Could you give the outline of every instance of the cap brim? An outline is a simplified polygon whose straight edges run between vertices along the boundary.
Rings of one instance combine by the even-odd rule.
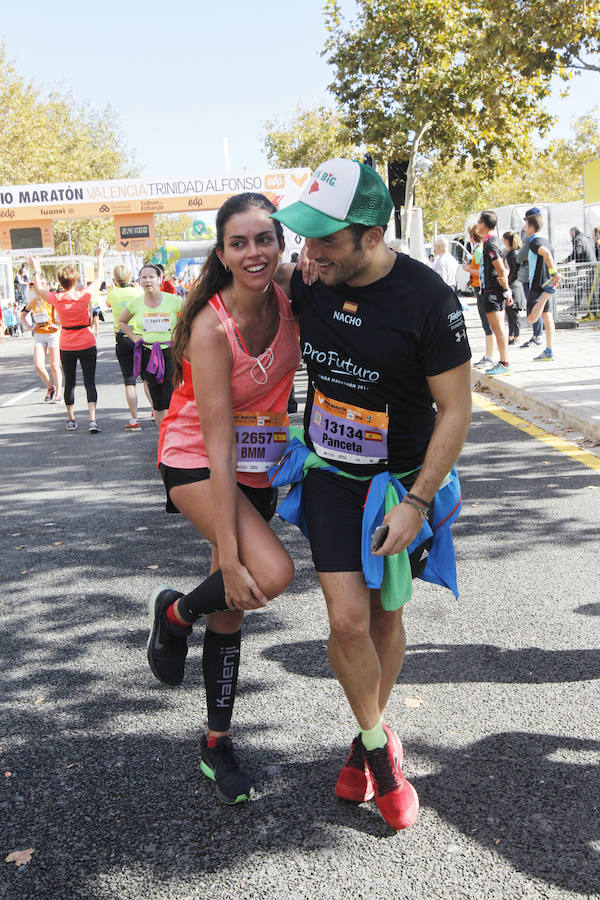
[[[297,201],[281,210],[271,214],[271,218],[277,219],[294,232],[304,237],[315,238],[323,237],[348,227],[348,223],[344,221],[331,217],[309,206],[301,201]]]

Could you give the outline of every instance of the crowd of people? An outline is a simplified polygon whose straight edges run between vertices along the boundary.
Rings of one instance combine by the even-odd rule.
[[[461,267],[468,273],[470,288],[477,300],[477,307],[485,337],[485,352],[474,365],[492,376],[510,375],[512,371],[508,358],[508,348],[518,344],[521,331],[521,314],[525,313],[527,322],[532,325],[532,334],[519,346],[523,349],[540,348],[533,361],[553,361],[554,348],[556,288],[562,279],[556,265],[574,267],[567,275],[572,281],[573,304],[569,311],[581,322],[593,322],[600,317],[600,228],[594,228],[593,237],[586,236],[575,226],[569,230],[572,246],[571,253],[559,262],[549,240],[542,236],[544,221],[539,207],[532,207],[526,211],[521,231],[504,231],[500,238],[496,213],[490,210],[483,211],[477,223],[468,229],[469,252],[460,244],[465,258]],[[458,261],[450,251],[448,238],[438,235],[428,262],[448,285],[457,288]],[[545,334],[545,348],[540,349]]]
[[[520,345],[523,350],[541,345],[542,326],[545,332],[546,348],[534,357],[535,361],[553,361],[553,338],[555,329],[552,304],[555,290],[560,280],[552,246],[540,233],[543,227],[543,220],[539,208],[533,207],[526,211],[522,233],[507,231],[502,234],[502,245],[497,230],[498,222],[496,212],[485,209],[480,215],[477,223],[468,230],[473,252],[469,261],[462,266],[470,274],[470,285],[477,298],[477,307],[485,337],[485,350],[483,356],[473,366],[483,368],[488,376],[503,376],[512,374],[508,348],[517,344],[520,336],[520,313],[526,309],[528,323],[532,324],[532,336]],[[508,340],[506,333],[505,317],[508,328]],[[496,351],[499,358],[495,362]]]

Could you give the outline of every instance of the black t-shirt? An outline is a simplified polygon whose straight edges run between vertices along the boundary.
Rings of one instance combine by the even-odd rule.
[[[483,271],[482,288],[485,293],[496,293],[503,290],[498,281],[498,276],[495,268],[493,264],[496,260],[503,258],[502,250],[497,236],[490,234],[484,241],[482,247],[482,261]]]
[[[299,319],[301,348],[309,379],[304,425],[307,445],[336,466],[353,474],[372,475],[380,471],[407,472],[422,464],[435,422],[433,400],[426,379],[466,363],[471,357],[463,314],[455,294],[432,269],[400,253],[389,275],[364,287],[335,286],[331,288],[319,281],[308,287],[297,269],[292,276],[292,305]],[[358,451],[368,463],[352,462]],[[389,423],[382,422],[387,413]]]
[[[554,252],[549,240],[536,233],[528,241],[529,257],[530,292],[541,292],[544,290],[543,286],[550,278],[548,267],[543,257],[539,253],[539,248],[543,246],[548,248],[554,257]]]

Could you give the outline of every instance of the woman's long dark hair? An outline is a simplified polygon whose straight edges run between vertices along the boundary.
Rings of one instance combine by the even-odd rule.
[[[192,323],[196,316],[214,295],[222,290],[232,282],[231,272],[226,269],[217,256],[216,249],[224,250],[224,231],[226,223],[233,215],[244,212],[252,208],[264,209],[270,213],[275,212],[276,208],[264,195],[257,193],[245,193],[229,198],[219,210],[216,219],[216,241],[196,281],[187,296],[172,336],[172,355],[174,366],[174,383],[176,387],[182,382],[183,355],[189,341]],[[280,221],[273,220],[279,245],[283,249],[283,231]]]

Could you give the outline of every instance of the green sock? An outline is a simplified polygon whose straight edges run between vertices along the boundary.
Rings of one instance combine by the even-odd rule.
[[[361,729],[361,736],[363,745],[367,751],[368,751],[384,747],[387,742],[387,736],[380,721],[376,726],[371,729]]]

